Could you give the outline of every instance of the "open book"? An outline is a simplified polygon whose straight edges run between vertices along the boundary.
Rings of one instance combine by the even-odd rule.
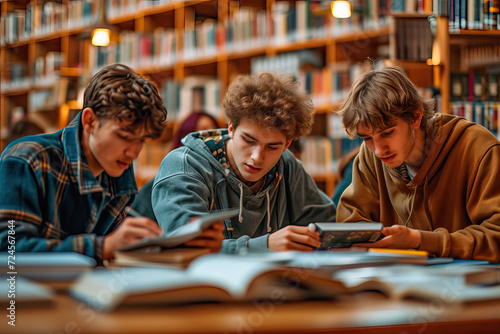
[[[392,298],[410,298],[432,300],[441,300],[446,303],[467,302],[500,298],[500,268],[492,266],[475,265],[467,265],[453,263],[444,265],[428,266],[421,266],[397,265],[378,268],[361,268],[342,270],[335,272],[332,279],[342,282],[346,288],[352,292],[356,292],[372,290],[378,291]]]
[[[72,296],[100,310],[111,310],[120,305],[128,304],[157,303],[174,303],[239,301],[258,300],[278,298],[282,300],[301,300],[307,298],[325,298],[346,291],[342,285],[335,281],[284,266],[282,262],[288,262],[281,257],[267,260],[265,255],[253,256],[243,256],[218,254],[203,256],[193,261],[186,270],[171,268],[122,268],[114,270],[99,269],[85,275],[72,287],[70,292]],[[107,293],[105,298],[96,298],[104,289]],[[305,289],[306,284],[309,287],[322,287],[322,289]],[[113,284],[113,289],[109,289],[110,284],[117,281],[121,284]]]

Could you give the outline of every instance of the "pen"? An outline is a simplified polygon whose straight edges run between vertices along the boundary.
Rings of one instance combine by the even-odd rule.
[[[139,218],[143,217],[140,213],[130,207],[128,207],[127,212],[130,216],[137,218]]]

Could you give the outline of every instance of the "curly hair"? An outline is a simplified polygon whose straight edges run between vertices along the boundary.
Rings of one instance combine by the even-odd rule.
[[[309,95],[299,89],[299,84],[290,75],[280,74],[263,73],[259,75],[242,75],[229,85],[223,101],[223,107],[229,120],[235,129],[244,120],[248,120],[264,127],[269,130],[275,130],[284,134],[288,140],[296,139],[311,132],[315,110]]]
[[[118,119],[132,122],[133,126],[137,126],[144,125],[154,139],[158,137],[162,134],[166,124],[167,112],[163,104],[163,101],[155,85],[137,73],[128,66],[121,64],[112,64],[105,67],[93,76],[84,93],[84,108],[88,107],[92,108],[99,120],[108,119]]]
[[[421,123],[421,128],[426,128],[429,119],[434,116],[435,111],[435,99],[426,100],[418,94],[416,87],[410,80],[402,69],[394,66],[389,66],[378,69],[372,70],[361,75],[353,84],[346,99],[338,112],[342,115],[342,121],[349,137],[354,139],[357,135],[357,127],[359,123],[376,129],[384,129],[394,125],[399,117],[409,124],[417,118],[421,111],[423,115]]]

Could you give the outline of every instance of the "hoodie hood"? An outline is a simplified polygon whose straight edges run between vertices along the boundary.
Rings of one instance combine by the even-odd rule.
[[[234,194],[238,194],[238,202],[233,204],[239,208],[238,222],[243,224],[244,220],[243,209],[247,208],[247,216],[252,215],[248,212],[255,212],[260,208],[265,207],[266,225],[264,232],[269,232],[279,227],[271,225],[271,198],[276,190],[283,175],[284,165],[281,157],[277,164],[269,171],[265,177],[264,184],[255,195],[245,183],[238,179],[236,175],[231,169],[227,155],[226,148],[226,144],[229,139],[228,129],[218,129],[214,130],[208,130],[191,133],[181,140],[183,145],[206,157],[206,159],[214,170],[220,173],[220,177],[225,178],[227,184]]]
[[[468,127],[475,124],[461,117],[457,117],[446,114],[436,114],[429,122],[424,150],[426,157],[416,176],[410,183],[417,185],[430,181],[435,175],[445,161],[450,151]]]
[[[195,132],[189,134],[180,141],[185,146],[206,157],[211,166],[222,173],[229,174],[230,168],[229,162],[226,155],[225,146],[225,142],[229,139],[228,130],[226,129],[217,129],[213,130],[206,130]]]

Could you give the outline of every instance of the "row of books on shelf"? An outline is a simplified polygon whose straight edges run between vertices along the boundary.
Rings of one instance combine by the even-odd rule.
[[[396,58],[400,60],[421,61],[425,61],[432,57],[432,48],[433,40],[429,22],[427,20],[407,18],[408,19],[402,18],[396,20]]]
[[[449,18],[449,23],[450,31],[458,31],[461,29],[472,29],[495,30],[499,28],[498,23],[499,23],[498,18],[500,11],[500,5],[498,1],[494,0],[435,0],[436,5],[440,10],[442,12],[438,15],[447,15]]]
[[[168,112],[168,120],[176,119],[181,120],[188,116],[192,111],[204,111],[217,118],[221,117],[220,112],[219,103],[221,95],[221,85],[219,80],[213,77],[197,75],[186,77],[182,82],[174,79],[169,79],[161,84],[160,94],[162,95],[165,106]]]
[[[351,140],[344,135],[344,137],[333,138],[324,136],[311,136],[313,135],[300,138],[299,142],[301,147],[300,159],[306,171],[313,176],[324,175],[330,175],[336,173],[339,159],[358,147],[361,143],[361,139]]]
[[[388,15],[391,11],[386,1],[367,0],[354,2],[353,16],[346,19],[335,19],[323,10],[318,10],[319,3],[302,0],[293,2],[273,2],[271,10],[268,10],[242,6],[232,10],[231,15],[227,20],[217,20],[216,14],[212,17],[198,15],[193,7],[185,7],[185,38],[188,51],[195,47],[197,52],[206,53],[205,48],[216,49],[216,46],[223,45],[228,51],[245,49],[270,45],[280,45],[313,39],[318,39],[350,32],[385,27]],[[18,9],[4,14],[0,29],[1,45],[10,44],[33,37],[38,37],[65,29],[88,26],[98,21],[100,12],[100,1],[80,0],[82,1],[69,1],[67,5],[54,2],[49,2],[42,4],[29,3],[25,9]],[[154,1],[113,1],[107,1],[108,11],[111,17],[128,13],[134,13],[137,9],[160,4]],[[394,12],[399,12],[398,7],[393,4]]]
[[[382,3],[386,3],[386,6],[389,6],[392,12],[407,13],[424,13],[427,7],[426,3],[433,0],[378,0]]]
[[[465,101],[455,101],[450,103],[450,113],[455,115],[464,117],[485,127],[498,137],[500,134],[500,123],[498,119],[500,108],[500,101],[479,101],[475,102]]]
[[[323,39],[337,36],[354,31],[386,27],[387,21],[385,17],[376,21],[368,20],[369,14],[365,11],[355,11],[349,19],[331,19],[323,12],[317,12],[314,8],[318,5],[307,1],[297,1],[293,3],[281,1],[272,3],[272,8],[270,12],[265,10],[248,7],[241,7],[234,10],[228,19],[221,22],[211,18],[197,17],[194,9],[190,8],[185,9],[186,22],[185,27],[185,44],[186,40],[191,54],[206,55],[211,50],[222,50],[228,52],[256,49],[269,46],[285,46],[289,44],[303,41]]]
[[[115,63],[121,63],[126,64],[138,70],[143,67],[154,68],[160,68],[173,66],[177,59],[175,30],[171,29],[157,28],[153,33],[144,33],[132,31],[124,31],[120,32],[120,38],[118,42],[114,42],[105,47],[88,46],[88,67],[95,73],[101,68],[108,64]]]
[[[460,29],[479,30],[495,30],[499,29],[499,20],[500,6],[497,0],[432,0],[433,10],[433,14],[440,16],[444,16],[449,17],[449,26],[450,32],[459,32]]]
[[[318,56],[313,52],[309,50],[285,53],[271,58],[267,57],[256,57],[252,59],[251,66],[251,72],[256,74],[262,72],[284,72],[295,77],[305,91],[310,94],[313,101],[316,107],[328,106],[337,103],[345,99],[353,81],[363,73],[370,69],[368,62],[351,63],[345,62],[337,62],[322,68],[322,62]]]
[[[141,9],[146,8],[152,7],[160,5],[164,5],[169,3],[172,4],[185,1],[187,0],[108,0],[107,3],[107,12],[110,18],[116,18],[125,15],[132,14]]]
[[[28,64],[25,62],[16,62],[11,64],[5,68],[2,78],[2,93],[8,93],[11,91],[16,91],[54,85],[54,84],[59,78],[59,74],[62,62],[64,61],[65,53],[49,51],[45,56],[36,57],[33,65],[33,75],[29,76],[28,73]]]
[[[500,73],[467,72],[469,73],[450,73],[450,101],[500,101]]]
[[[474,66],[485,66],[496,65],[500,63],[500,40],[497,40],[496,44],[493,43],[484,45],[478,44],[469,45],[465,48],[464,53],[462,56],[464,60],[465,66],[469,67]]]
[[[67,78],[58,78],[55,84],[49,88],[31,91],[28,95],[28,112],[37,112],[42,111],[53,110],[59,107],[66,102],[66,91],[68,82]]]
[[[0,45],[11,44],[20,41],[24,41],[33,37],[37,38],[54,33],[60,32],[63,29],[68,29],[87,26],[98,21],[100,12],[101,1],[106,0],[80,0],[78,1],[70,1],[66,4],[62,4],[58,2],[48,2],[42,3],[28,2],[25,9],[16,9],[3,15],[0,26]]]

